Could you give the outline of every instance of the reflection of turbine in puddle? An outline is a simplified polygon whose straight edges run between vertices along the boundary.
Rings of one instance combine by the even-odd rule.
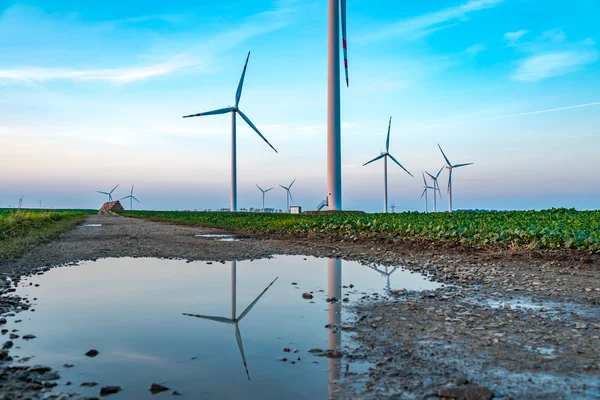
[[[367,267],[375,271],[379,272],[383,276],[387,277],[387,282],[386,286],[389,290],[390,288],[390,277],[397,269],[398,271],[398,267],[392,267],[394,268],[390,271],[388,266],[384,266],[385,270],[385,271],[382,270],[374,266],[368,265],[367,266]]]
[[[330,357],[328,362],[329,378],[329,391],[330,397],[333,395],[335,387],[334,382],[340,378],[341,374],[341,358],[334,354],[341,352],[341,304],[340,300],[342,296],[342,259],[328,259],[328,298],[338,300],[336,301],[331,301],[328,306],[328,323],[332,325],[329,329],[328,344],[328,350],[333,351],[333,357]]]
[[[277,276],[259,295],[240,315],[240,316],[236,318],[236,285],[237,261],[231,261],[231,278],[232,300],[231,306],[232,306],[231,315],[231,319],[222,317],[193,314],[183,313],[183,315],[225,323],[234,325],[235,329],[235,335],[246,373],[249,381],[250,378],[243,347],[241,335],[238,324],[249,312],[258,301],[274,283],[278,278]]]

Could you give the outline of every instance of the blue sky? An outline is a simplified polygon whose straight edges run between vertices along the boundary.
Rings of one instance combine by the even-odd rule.
[[[198,209],[226,207],[229,203],[230,125],[229,115],[187,119],[180,116],[232,105],[246,53],[252,51],[240,107],[279,151],[277,155],[238,119],[239,207],[260,206],[261,195],[254,185],[275,186],[296,180],[293,193],[296,203],[312,209],[325,197],[327,1],[282,0],[211,2],[89,2],[60,1],[0,2],[0,206],[15,205],[21,193],[28,206],[97,208],[104,199],[93,191],[110,189],[118,183],[117,195],[124,197],[133,182],[145,209]],[[444,164],[436,143],[440,143],[452,162],[475,162],[473,166],[457,169],[453,179],[455,208],[511,209],[561,207],[598,208],[600,179],[596,170],[600,143],[600,4],[594,0],[463,0],[406,2],[348,0],[350,87],[342,90],[344,208],[380,211],[382,206],[383,164],[361,165],[384,150],[388,118],[393,116],[390,152],[416,177],[412,179],[396,166],[389,166],[390,202],[399,210],[421,210],[422,169],[433,173]],[[267,206],[284,208],[286,192],[278,188],[267,194]]]

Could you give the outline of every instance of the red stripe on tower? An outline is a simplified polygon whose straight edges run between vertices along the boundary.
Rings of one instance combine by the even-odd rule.
[[[346,39],[343,39],[343,48],[347,50],[347,43]]]

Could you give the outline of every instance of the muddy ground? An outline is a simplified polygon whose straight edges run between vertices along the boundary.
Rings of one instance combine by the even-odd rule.
[[[213,229],[173,225],[109,215],[94,215],[53,243],[31,249],[23,258],[0,265],[0,271],[6,279],[0,281],[0,310],[3,314],[34,311],[28,304],[13,296],[11,287],[23,276],[40,272],[40,268],[104,257],[158,257],[213,261],[260,258],[276,254],[300,254],[403,266],[413,271],[430,274],[432,278],[445,284],[442,288],[432,292],[416,292],[366,293],[361,301],[347,306],[355,311],[355,322],[337,328],[353,333],[354,345],[344,349],[342,360],[365,360],[375,365],[366,373],[357,377],[349,370],[340,381],[338,398],[392,399],[451,398],[474,399],[498,398],[517,399],[592,399],[600,397],[600,258],[594,255],[552,253],[518,249],[506,250],[473,250],[454,246],[399,242],[382,243],[331,241],[323,237],[270,237],[258,235],[238,235],[242,241],[224,242],[192,236],[201,233],[223,233]],[[35,398],[59,381],[42,367],[26,368],[27,360],[11,360],[9,347],[0,352],[0,399]],[[103,224],[103,229],[92,229],[84,224]],[[16,347],[21,337],[10,340]]]

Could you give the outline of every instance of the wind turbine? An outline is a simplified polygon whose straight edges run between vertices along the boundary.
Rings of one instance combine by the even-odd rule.
[[[342,210],[341,165],[341,126],[340,101],[340,18],[341,22],[342,44],[344,56],[344,66],[347,87],[349,86],[347,52],[346,17],[346,0],[329,0],[328,13],[329,18],[328,23],[328,115],[327,142],[327,187],[328,191],[327,200],[329,210]]]
[[[386,145],[386,151],[381,153],[381,154],[370,161],[362,165],[365,166],[379,159],[384,158],[384,213],[387,213],[388,209],[387,202],[388,204],[388,190],[387,167],[387,158],[389,157],[407,173],[412,177],[412,174],[403,167],[389,152],[389,144],[390,138],[391,122],[392,118],[390,117],[387,136]]]
[[[276,153],[277,151],[260,132],[245,114],[238,108],[241,97],[244,80],[250,54],[249,52],[246,60],[239,84],[236,92],[235,101],[235,106],[215,110],[206,112],[183,116],[183,118],[232,113],[232,134],[231,157],[231,200],[230,211],[234,212],[237,211],[237,170],[236,147],[236,115],[239,114],[242,118]]]
[[[425,177],[425,175],[422,171],[424,185],[424,189],[421,196],[422,199],[425,195],[425,212],[428,213],[428,196],[427,194],[429,189],[433,189],[434,191],[434,200],[436,194],[435,189],[436,191],[435,186],[433,187],[428,186]]]
[[[130,200],[130,210],[132,210],[132,201],[134,200],[138,202],[138,203],[142,203],[134,196],[133,195],[134,186],[133,184],[131,190],[130,195],[126,196],[120,199],[123,200],[129,198]]]
[[[398,271],[398,267],[393,267],[391,271],[390,271],[388,266],[384,266],[385,270],[386,271],[381,270],[374,266],[368,265],[366,266],[373,270],[380,273],[383,276],[387,278],[386,285],[387,289],[390,289],[390,277],[397,269]]]
[[[291,194],[291,188],[294,183],[296,179],[294,179],[292,183],[287,187],[286,187],[282,185],[278,185],[282,188],[285,189],[287,193],[286,196],[286,210],[289,211],[290,209],[289,204],[290,198],[293,203],[293,198]]]
[[[465,163],[452,165],[446,156],[442,149],[440,145],[438,143],[438,146],[447,164],[446,167],[449,171],[448,185],[449,205],[449,212],[452,212],[452,172],[454,168],[456,168],[466,166],[474,164],[472,163]]]
[[[241,334],[239,328],[239,323],[248,313],[278,278],[277,276],[236,319],[236,285],[237,265],[237,261],[231,261],[231,276],[232,298],[232,314],[230,319],[222,317],[183,313],[183,315],[188,316],[234,325],[236,339],[247,376],[248,380],[250,380],[250,378],[244,351]]]
[[[441,172],[444,168],[444,167],[445,166],[441,167],[437,174],[434,176],[427,172],[424,172],[433,180],[434,186],[434,212],[437,212],[436,189],[441,199],[442,198],[441,191],[439,187],[438,178]]]
[[[268,189],[264,190],[258,185],[256,185],[258,189],[262,192],[262,209],[264,212],[265,208],[265,193],[273,189],[273,187]]]
[[[109,199],[109,202],[111,202],[113,201],[112,194],[119,185],[118,183],[110,192],[97,191],[97,193],[104,194],[108,195]]]

